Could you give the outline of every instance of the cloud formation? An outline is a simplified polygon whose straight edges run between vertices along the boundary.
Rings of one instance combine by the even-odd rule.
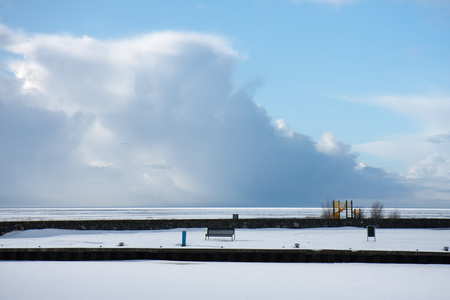
[[[382,140],[358,145],[354,145],[355,150],[402,162],[408,167],[405,176],[411,184],[415,185],[415,197],[421,199],[427,199],[439,201],[448,201],[450,194],[448,183],[450,179],[450,135],[448,130],[450,123],[448,116],[450,112],[450,97],[443,95],[435,95],[423,96],[389,96],[371,97],[353,101],[357,101],[367,104],[386,108],[415,120],[420,125],[421,131],[407,135],[395,136]]]
[[[8,71],[15,75],[2,74],[0,80],[0,205],[19,206],[195,206],[316,206],[328,198],[347,199],[398,199],[408,197],[409,193],[397,176],[379,169],[357,165],[350,146],[344,144],[330,133],[324,134],[322,142],[316,143],[309,136],[291,131],[283,120],[273,123],[263,107],[256,105],[250,94],[233,82],[233,72],[242,59],[225,39],[213,35],[173,32],[160,32],[119,40],[102,41],[89,37],[75,37],[67,35],[40,35],[15,38],[19,34],[1,26],[5,34],[1,35],[0,45],[6,50],[22,57],[8,62]]]

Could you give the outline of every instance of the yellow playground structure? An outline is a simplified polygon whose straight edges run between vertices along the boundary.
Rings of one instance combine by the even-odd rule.
[[[332,218],[335,219],[341,219],[341,214],[344,210],[345,212],[345,218],[359,218],[360,216],[361,210],[359,209],[353,209],[353,201],[337,201],[333,200],[333,209]]]

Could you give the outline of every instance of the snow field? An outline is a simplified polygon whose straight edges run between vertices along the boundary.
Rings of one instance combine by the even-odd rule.
[[[448,299],[450,288],[448,281],[450,267],[446,265],[342,264],[290,263],[243,263],[213,262],[201,263],[152,261],[50,262],[18,262],[2,261],[0,265],[0,299],[18,300],[33,299],[154,299],[347,299]]]
[[[444,246],[450,246],[450,229],[376,229],[376,241],[371,237],[368,242],[366,228],[346,227],[335,228],[280,229],[236,229],[236,238],[234,242],[229,238],[213,238],[205,240],[206,228],[181,228],[165,230],[125,231],[91,231],[52,229],[30,230],[10,232],[0,237],[0,248],[77,247],[93,248],[98,247],[118,247],[118,242],[124,242],[124,247],[141,248],[177,248],[181,246],[182,230],[187,232],[187,247],[194,248],[235,248],[258,249],[292,249],[296,243],[300,244],[300,249],[309,249],[318,250],[322,249],[363,250],[386,250],[442,252]]]

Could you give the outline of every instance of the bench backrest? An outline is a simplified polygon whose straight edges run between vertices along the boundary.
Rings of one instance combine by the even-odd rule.
[[[235,229],[233,228],[208,228],[207,231],[207,235],[222,235],[226,236],[233,235],[235,231]]]

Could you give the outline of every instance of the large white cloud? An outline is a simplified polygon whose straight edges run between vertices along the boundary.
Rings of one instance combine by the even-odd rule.
[[[161,32],[120,40],[101,41],[88,37],[79,38],[66,35],[38,35],[13,39],[15,34],[5,27],[8,41],[0,43],[7,50],[23,58],[8,62],[10,75],[0,76],[0,197],[2,205],[52,205],[56,206],[111,205],[179,205],[250,205],[293,206],[318,205],[327,198],[370,199],[401,199],[409,195],[396,176],[379,169],[357,166],[349,147],[329,133],[317,144],[307,136],[290,131],[282,119],[275,126],[262,107],[256,105],[246,91],[233,83],[233,73],[241,58],[224,39],[216,36],[190,33]]]

